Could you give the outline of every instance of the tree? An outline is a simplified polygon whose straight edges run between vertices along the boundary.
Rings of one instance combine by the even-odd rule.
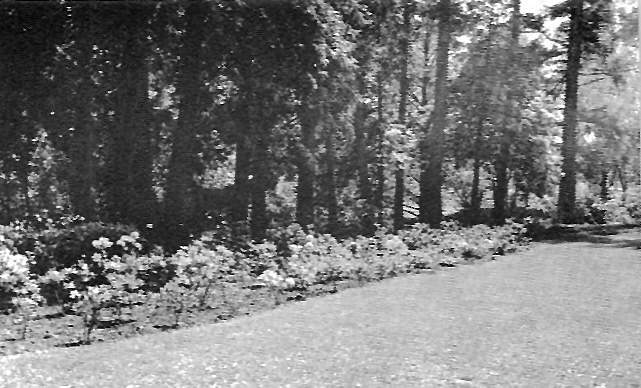
[[[433,227],[439,226],[443,216],[441,190],[443,179],[442,173],[443,157],[443,151],[447,111],[447,90],[449,58],[449,51],[452,29],[452,20],[454,7],[450,0],[440,0],[437,7],[438,32],[436,52],[436,69],[434,93],[435,101],[429,127],[424,129],[429,135],[424,139],[429,144],[422,144],[423,151],[422,158],[424,165],[421,178],[419,206],[419,221],[428,224]]]
[[[599,31],[606,25],[609,12],[608,7],[609,1],[601,0],[568,0],[551,9],[551,17],[557,17],[568,14],[570,18],[567,28],[567,62],[564,74],[565,92],[565,106],[563,114],[562,175],[559,188],[558,207],[558,217],[561,222],[570,223],[576,222],[578,217],[576,210],[576,198],[577,166],[576,162],[577,148],[577,139],[579,76],[582,65],[582,58],[586,55],[602,51],[603,47],[599,43]],[[587,3],[588,9],[584,9]]]
[[[221,53],[221,45],[206,52],[205,44],[217,40],[209,38],[205,43],[204,38],[214,33],[206,27],[213,24],[214,11],[212,13],[211,5],[200,1],[193,1],[186,4],[184,11],[184,30],[179,51],[178,71],[174,96],[178,98],[178,127],[172,132],[171,155],[169,162],[164,203],[164,222],[167,229],[167,237],[171,239],[176,248],[189,242],[190,228],[194,223],[196,176],[202,173],[202,163],[197,156],[202,147],[199,140],[203,133],[203,114],[205,101],[202,97],[205,84],[202,77],[205,66],[205,55],[209,54],[208,62],[211,64],[209,70],[214,72],[209,76],[216,77],[216,70],[220,65],[220,58],[215,57]]]
[[[153,158],[151,148],[151,103],[149,99],[149,70],[147,64],[150,48],[147,39],[149,32],[146,26],[153,13],[154,8],[146,4],[116,9],[114,14],[110,14],[115,20],[126,21],[121,25],[114,25],[119,28],[121,40],[109,47],[117,61],[111,65],[120,65],[113,69],[116,81],[112,95],[113,119],[110,123],[106,152],[105,170],[102,176],[102,182],[105,192],[105,209],[109,221],[136,225],[140,228],[156,221],[156,202],[151,179]]]
[[[405,0],[403,11],[403,26],[400,47],[401,62],[400,67],[400,85],[399,92],[400,98],[398,112],[398,121],[400,125],[405,126],[407,121],[407,104],[409,88],[408,64],[410,60],[410,53],[409,48],[410,42],[411,20],[412,13],[410,0]],[[395,231],[401,230],[404,225],[404,208],[405,186],[405,178],[406,172],[401,162],[396,162],[395,179],[394,206],[393,220]]]
[[[521,64],[519,60],[520,53],[519,46],[519,39],[521,27],[521,23],[520,0],[512,0],[512,15],[510,41],[510,48],[507,57],[507,67],[506,72],[509,78],[507,86],[508,90],[506,94],[508,104],[502,132],[499,142],[499,151],[494,163],[495,177],[493,218],[495,223],[501,225],[505,222],[506,214],[506,206],[508,191],[509,180],[508,169],[510,162],[511,146],[521,122],[520,115],[521,105],[518,90],[524,89],[521,83],[520,70]]]
[[[298,118],[301,132],[300,139],[297,149],[297,155],[296,159],[298,176],[296,204],[296,222],[304,228],[314,224],[315,206],[316,160],[316,134],[318,133],[323,121],[323,101],[326,97],[319,93],[318,98],[312,100],[304,101],[299,111]]]

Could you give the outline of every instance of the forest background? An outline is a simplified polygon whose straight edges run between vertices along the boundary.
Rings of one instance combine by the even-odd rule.
[[[206,231],[221,230],[259,242],[271,238],[293,223],[341,238],[375,233],[377,226],[394,231],[416,221],[438,227],[445,218],[467,223],[503,224],[508,217],[523,222],[638,222],[641,216],[638,107],[637,6],[632,0],[570,0],[535,9],[520,1],[430,0],[306,0],[300,1],[129,2],[121,6],[116,2],[7,2],[0,5],[0,224],[23,224],[37,229],[89,221],[133,225],[144,237],[173,251]]]

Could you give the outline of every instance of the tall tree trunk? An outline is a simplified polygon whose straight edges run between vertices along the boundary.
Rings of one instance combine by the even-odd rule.
[[[600,195],[601,201],[606,202],[609,198],[608,171],[604,169],[601,174],[600,189]]]
[[[474,158],[473,167],[473,178],[471,194],[470,209],[470,215],[469,220],[471,224],[475,224],[479,223],[481,204],[480,181],[480,172],[481,162],[480,158],[477,153]]]
[[[365,209],[361,219],[361,226],[363,235],[371,235],[374,231],[374,224],[372,204],[373,200],[372,187],[369,175],[369,168],[368,159],[369,151],[365,131],[365,122],[367,114],[367,107],[363,102],[359,101],[354,113],[353,122],[355,137],[355,144],[354,144],[358,174],[358,186],[360,197],[363,200]],[[359,88],[361,93],[364,93],[364,79],[359,76]]]
[[[198,148],[197,139],[200,113],[202,108],[199,99],[200,90],[203,85],[200,76],[202,69],[200,64],[203,57],[202,44],[207,5],[197,0],[186,4],[184,16],[186,29],[182,43],[179,49],[180,57],[176,87],[176,94],[180,96],[178,124],[176,129],[172,135],[172,149],[167,175],[164,218],[169,238],[174,239],[176,244],[184,244],[188,242],[190,229],[192,223],[194,212],[196,184],[193,177],[199,172]]]
[[[423,160],[427,162],[421,184],[421,189],[419,201],[419,221],[428,224],[433,227],[439,227],[443,217],[442,208],[441,188],[443,179],[442,173],[443,151],[445,136],[444,130],[446,125],[447,107],[447,77],[449,62],[449,49],[451,38],[451,28],[450,21],[452,9],[450,0],[440,0],[438,8],[438,32],[436,56],[435,102],[431,120],[431,129],[427,148],[427,154],[422,156]]]
[[[427,25],[426,28],[426,33],[423,50],[424,58],[424,68],[421,89],[421,103],[423,107],[427,107],[428,101],[428,92],[430,80],[430,74],[431,70],[429,65],[430,51],[430,43],[431,37],[430,30],[431,26]],[[426,160],[421,160],[421,169],[419,177],[419,222],[425,222],[420,216],[421,193],[425,191],[428,184],[428,176],[424,167],[426,166]],[[421,159],[424,159],[423,155],[428,155],[428,146],[429,142],[426,135],[420,142],[420,149]],[[429,133],[430,124],[429,121],[424,133]]]
[[[316,126],[319,125],[322,116],[320,102],[317,101],[315,107],[310,100],[299,114],[299,120],[301,128],[301,143],[299,147],[297,158],[298,179],[297,190],[297,198],[296,219],[297,223],[307,231],[307,227],[314,224],[314,210],[316,171],[315,151],[316,147],[315,141],[316,131]]]
[[[628,185],[627,186],[627,181],[625,173],[626,163],[627,162],[626,157],[623,157],[620,164],[617,166],[618,174],[619,172],[619,177],[622,188],[623,194],[625,195],[627,191]]]
[[[250,229],[251,236],[254,241],[260,243],[264,240],[268,225],[268,221],[266,211],[266,200],[267,176],[270,172],[268,167],[269,163],[268,156],[269,154],[267,137],[268,133],[266,129],[262,129],[256,136],[251,171],[252,176],[251,183],[251,206]]]
[[[383,84],[382,69],[377,75],[377,157],[376,180],[376,189],[374,202],[377,213],[377,223],[382,226],[385,214],[384,207],[385,179],[385,134],[383,108]]]
[[[499,147],[499,152],[494,164],[495,174],[495,183],[493,187],[493,197],[494,201],[493,214],[494,223],[498,225],[504,224],[506,216],[506,209],[509,183],[508,174],[508,160],[510,156],[510,144],[507,140],[507,135],[502,133],[502,138]]]
[[[249,213],[250,193],[249,179],[251,163],[252,148],[249,139],[241,133],[237,133],[234,187],[231,210],[231,219],[236,236],[246,234],[245,228]],[[249,131],[249,120],[240,120],[236,122],[244,125],[243,131]]]
[[[96,182],[95,168],[97,164],[93,154],[96,150],[95,128],[91,114],[91,109],[94,91],[94,86],[89,68],[93,51],[93,45],[91,41],[93,36],[92,25],[95,21],[92,16],[95,11],[92,7],[83,7],[79,6],[73,8],[72,16],[76,25],[77,65],[79,83],[76,88],[76,97],[74,103],[75,113],[74,128],[69,155],[71,166],[69,185],[70,200],[74,213],[90,221],[96,219],[96,198],[95,194]]]
[[[493,218],[495,224],[500,225],[505,223],[509,181],[509,173],[508,171],[511,152],[512,135],[515,129],[512,127],[520,125],[520,113],[518,108],[514,109],[507,109],[502,133],[499,142],[499,151],[494,163],[495,175],[495,181],[493,195],[494,199]],[[516,100],[515,91],[520,88],[519,81],[517,74],[517,65],[518,55],[517,51],[519,46],[520,26],[521,15],[520,10],[520,0],[512,0],[513,9],[511,27],[511,49],[509,53],[507,62],[508,72],[511,76],[509,80],[507,101],[511,101]]]
[[[148,72],[145,60],[149,48],[146,43],[146,33],[145,26],[150,14],[150,7],[133,5],[125,10],[125,29],[127,36],[122,48],[121,65],[118,70],[119,78],[116,92],[115,125],[109,146],[108,173],[105,178],[107,190],[107,210],[111,221],[132,224],[141,227],[148,223],[153,223],[156,203],[151,179],[153,166],[150,154],[150,128],[151,106],[148,96]]]
[[[336,183],[336,179],[335,175],[336,165],[335,134],[335,128],[333,124],[327,126],[327,134],[325,147],[327,153],[326,157],[327,169],[327,192],[328,232],[333,235],[336,235],[338,231],[338,207]]]
[[[479,119],[477,125],[474,141],[473,179],[471,192],[469,220],[471,224],[476,224],[480,222],[481,199],[482,196],[480,192],[480,172],[482,156],[483,142],[483,137],[482,137],[485,119],[485,107],[481,107],[479,111]]]
[[[429,64],[430,60],[430,45],[431,35],[430,30],[431,26],[426,26],[423,50],[424,58],[423,60],[424,64],[424,69],[422,78],[421,91],[421,106],[426,107],[428,103],[428,92],[430,80],[430,68]]]
[[[565,76],[565,100],[561,154],[563,159],[561,169],[562,175],[559,187],[558,208],[558,216],[560,221],[564,223],[573,223],[577,221],[576,206],[576,169],[577,135],[578,80],[581,63],[583,39],[581,33],[581,23],[583,16],[583,0],[573,0],[571,4],[570,21],[570,29],[568,39],[568,55]]]
[[[410,55],[409,48],[411,28],[411,7],[410,0],[405,0],[403,12],[403,23],[402,34],[400,42],[401,64],[399,114],[398,120],[400,125],[406,125],[407,105],[409,87],[408,64]],[[405,185],[405,169],[401,162],[397,162],[395,175],[394,212],[393,217],[394,231],[402,230],[404,226],[404,207]]]

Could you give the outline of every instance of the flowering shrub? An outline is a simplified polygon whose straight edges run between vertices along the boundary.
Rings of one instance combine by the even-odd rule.
[[[35,315],[35,310],[42,302],[39,287],[36,281],[30,276],[29,269],[29,261],[27,257],[19,254],[13,253],[6,247],[0,247],[0,311],[9,309],[16,310],[18,319],[22,324],[21,336],[24,340],[29,320]]]
[[[83,268],[94,274],[88,285],[94,286],[106,283],[103,263],[113,258],[117,261],[125,255],[139,255],[147,253],[150,249],[149,244],[141,238],[138,232],[129,227],[96,223],[89,223],[76,226],[70,229],[54,229],[46,231],[37,236],[37,240],[34,252],[34,262],[30,270],[36,275],[44,275],[51,271],[59,271]],[[47,303],[51,305],[68,303],[68,291],[58,282],[46,282],[43,286],[42,291]]]
[[[60,270],[64,268],[69,268],[81,261],[91,263],[91,257],[95,253],[103,250],[107,257],[124,255],[126,252],[144,254],[148,253],[151,248],[149,243],[141,237],[135,229],[130,226],[99,223],[95,222],[82,224],[68,228],[61,229],[57,228],[48,229],[35,236],[36,241],[34,249],[34,264],[32,271],[40,275],[44,274],[51,269]],[[111,241],[106,245],[95,246],[94,241]],[[123,236],[129,236],[123,240]]]
[[[13,253],[6,247],[0,247],[0,301],[5,309],[12,306],[11,299],[18,296],[17,291],[25,288],[29,281],[29,265],[28,258],[23,255]]]
[[[163,309],[171,312],[175,319],[172,325],[177,326],[183,313],[195,309],[200,309],[213,306],[217,301],[212,299],[216,291],[223,293],[225,285],[235,283],[242,284],[248,282],[250,266],[242,262],[237,254],[222,246],[208,246],[207,241],[200,240],[187,247],[183,247],[174,255],[163,260],[174,267],[174,276],[155,294],[151,296],[154,307]]]
[[[0,256],[0,291],[5,293],[15,309],[28,321],[29,312],[39,305],[39,289],[59,290],[54,299],[61,302],[66,310],[82,317],[85,326],[84,341],[90,343],[92,331],[110,315],[105,313],[112,310],[120,320],[123,309],[128,309],[132,319],[138,323],[169,316],[169,326],[178,326],[186,316],[198,310],[237,303],[230,292],[258,287],[268,290],[278,304],[288,297],[306,296],[320,288],[331,291],[345,284],[369,282],[410,272],[436,268],[440,264],[454,264],[461,260],[471,260],[512,251],[528,241],[523,237],[525,230],[520,224],[508,222],[504,227],[492,228],[483,225],[465,229],[451,222],[436,230],[421,224],[394,235],[380,230],[371,237],[361,237],[340,241],[330,235],[305,234],[300,228],[290,228],[278,243],[246,244],[242,252],[235,252],[205,236],[168,257],[159,253],[147,253],[139,235],[134,231],[116,236],[99,236],[83,244],[90,246],[81,258],[59,268],[49,268],[39,279],[39,285],[29,273],[30,263],[26,256],[6,253],[6,248]]]

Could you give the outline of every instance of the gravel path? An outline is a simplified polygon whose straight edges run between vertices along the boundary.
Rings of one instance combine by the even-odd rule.
[[[225,387],[237,386],[294,387],[437,387],[641,387],[641,250],[602,244],[578,243],[540,244],[525,252],[504,257],[496,261],[444,270],[436,273],[406,276],[320,298],[292,304],[273,310],[219,324],[73,349],[56,349],[42,354],[0,358],[0,386]]]

